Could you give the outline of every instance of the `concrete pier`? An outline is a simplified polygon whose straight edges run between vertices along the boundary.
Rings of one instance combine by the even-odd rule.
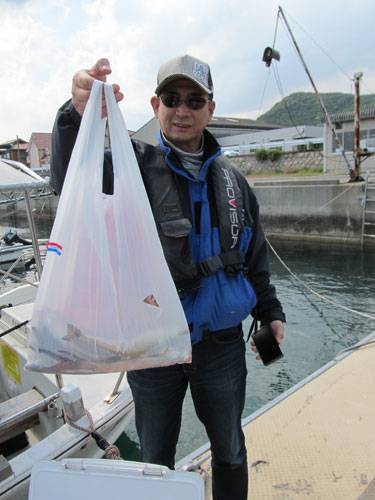
[[[349,183],[347,175],[333,176],[320,174],[315,176],[306,176],[288,175],[263,177],[255,176],[247,176],[248,182],[254,191],[259,203],[261,220],[265,231],[268,237],[283,239],[294,239],[310,241],[318,241],[329,243],[334,242],[353,245],[362,245],[362,231],[365,191],[365,182]],[[52,195],[45,198],[36,199],[32,201],[33,210],[40,237],[48,238],[55,215],[59,197]],[[0,205],[0,225],[4,227],[13,227],[26,230],[28,224],[23,201],[5,205]],[[365,243],[375,246],[375,238]]]
[[[322,175],[317,177],[307,178],[292,177],[280,179],[270,178],[266,179],[248,178],[249,183],[254,191],[259,203],[262,224],[267,235],[275,238],[292,239],[328,242],[341,242],[347,244],[361,245],[364,195],[365,197],[365,183],[348,183],[346,177],[327,177]]]

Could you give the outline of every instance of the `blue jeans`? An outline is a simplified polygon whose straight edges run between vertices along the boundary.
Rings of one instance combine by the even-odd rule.
[[[220,337],[213,333],[204,341],[193,345],[192,363],[181,365],[133,371],[128,373],[128,380],[134,397],[136,426],[140,441],[142,461],[174,467],[176,447],[180,429],[183,400],[189,383],[193,402],[198,417],[204,425],[211,443],[214,500],[247,500],[247,464],[245,443],[241,425],[241,416],[244,406],[246,379],[245,346],[241,328],[237,327],[226,331]]]

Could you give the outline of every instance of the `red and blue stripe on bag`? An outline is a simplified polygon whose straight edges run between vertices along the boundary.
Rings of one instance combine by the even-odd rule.
[[[53,242],[48,242],[47,245],[47,251],[54,252],[60,256],[62,253],[63,248],[60,244]]]

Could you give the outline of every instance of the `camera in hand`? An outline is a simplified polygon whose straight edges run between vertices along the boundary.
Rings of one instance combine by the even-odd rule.
[[[269,324],[264,325],[252,335],[253,341],[258,351],[260,357],[265,367],[283,356],[282,352],[271,328]]]

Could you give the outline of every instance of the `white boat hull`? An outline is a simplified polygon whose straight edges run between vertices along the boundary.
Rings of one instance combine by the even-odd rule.
[[[21,451],[7,457],[12,474],[0,482],[0,500],[27,500],[31,470],[34,464],[43,460],[59,460],[69,458],[100,458],[104,453],[89,434],[74,428],[55,415],[44,412],[39,414],[39,424],[26,432],[30,446]],[[117,396],[108,401],[107,397],[114,390],[119,374],[95,374],[91,375],[63,375],[64,384],[72,383],[80,387],[85,408],[90,412],[94,423],[94,427],[108,442],[115,443],[130,421],[133,415],[133,404],[130,390],[125,379],[121,384]],[[3,401],[35,388],[46,398],[59,390],[55,375],[24,371],[27,353],[27,333],[24,326],[0,339],[0,391]],[[26,284],[0,296],[0,305],[10,304],[14,306],[2,310],[0,321],[0,332],[31,317],[32,307],[36,289]],[[86,416],[78,421],[81,427],[88,428],[89,424]],[[61,414],[61,402],[57,400],[58,410]]]

